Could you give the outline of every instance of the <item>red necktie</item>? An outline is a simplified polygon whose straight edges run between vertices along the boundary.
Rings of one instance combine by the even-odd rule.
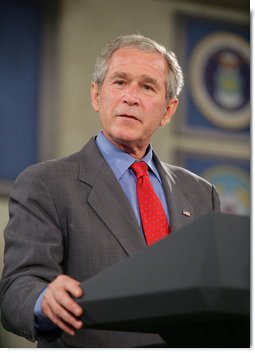
[[[167,220],[163,207],[160,200],[154,190],[151,184],[149,177],[148,171],[148,167],[146,163],[142,161],[136,162],[130,167],[136,175],[137,181],[136,187],[138,203],[139,207],[142,224],[147,244],[150,245],[153,243],[158,241],[170,233],[170,227]]]

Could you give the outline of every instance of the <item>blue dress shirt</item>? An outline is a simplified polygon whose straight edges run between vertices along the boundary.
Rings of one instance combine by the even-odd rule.
[[[114,145],[105,137],[102,131],[100,131],[96,139],[96,143],[100,151],[112,170],[123,189],[131,205],[142,232],[143,232],[141,222],[136,192],[136,175],[128,168],[137,160]],[[161,180],[152,157],[153,155],[151,146],[149,146],[147,153],[142,159],[149,167],[149,175],[152,185],[162,204],[170,225],[170,219],[166,200]],[[46,287],[39,296],[36,302],[34,310],[35,320],[35,328],[40,331],[52,331],[57,327],[43,315],[41,308],[41,305],[44,293],[47,287]]]
[[[96,143],[100,151],[112,170],[123,189],[126,195],[129,200],[136,217],[137,221],[140,226],[142,231],[141,221],[138,204],[136,193],[136,177],[132,170],[129,169],[132,164],[138,160],[118,148],[109,141],[104,135],[102,131],[100,131],[96,139]],[[158,196],[163,206],[166,215],[169,223],[170,219],[166,200],[161,180],[152,157],[153,157],[153,153],[150,145],[146,154],[141,160],[147,163],[149,167],[149,176],[154,190]]]

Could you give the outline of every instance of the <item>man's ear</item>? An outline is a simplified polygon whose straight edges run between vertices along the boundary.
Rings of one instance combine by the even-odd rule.
[[[93,109],[97,112],[99,111],[99,92],[100,94],[98,86],[95,82],[92,82],[91,85],[91,101]]]
[[[179,102],[180,101],[176,98],[171,98],[173,99],[169,99],[167,105],[164,116],[163,117],[160,123],[160,126],[163,127],[165,126],[170,122],[172,117],[175,113],[177,109]]]

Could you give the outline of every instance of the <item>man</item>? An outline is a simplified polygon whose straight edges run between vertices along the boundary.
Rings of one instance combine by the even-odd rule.
[[[80,283],[118,261],[157,240],[151,233],[149,241],[146,237],[147,232],[138,194],[138,177],[133,167],[135,162],[143,160],[142,165],[150,169],[146,173],[150,191],[157,203],[158,211],[164,220],[163,237],[202,215],[220,208],[218,194],[210,183],[181,168],[168,165],[160,161],[150,145],[151,138],[158,128],[166,126],[177,109],[178,103],[177,97],[181,90],[183,82],[181,69],[174,54],[155,42],[140,35],[130,35],[117,38],[107,46],[98,59],[91,88],[92,105],[100,118],[102,129],[96,138],[92,138],[81,151],[68,157],[31,166],[17,178],[10,196],[10,220],[5,231],[5,264],[1,286],[2,323],[6,328],[31,340],[38,339],[40,347],[131,347],[159,345],[164,341],[157,335],[149,334],[90,330],[82,326],[81,316],[82,310],[75,300],[83,295]],[[182,211],[187,210],[189,217]],[[149,221],[149,227],[155,221]]]

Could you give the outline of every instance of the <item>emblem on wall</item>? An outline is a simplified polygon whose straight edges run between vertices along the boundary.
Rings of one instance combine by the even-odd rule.
[[[227,213],[236,214],[249,215],[250,211],[250,187],[249,174],[240,168],[229,165],[221,165],[219,166],[214,166],[209,168],[202,173],[202,177],[203,177],[215,185],[220,195],[222,211]]]
[[[189,67],[189,73],[190,91],[196,105],[205,118],[218,127],[236,130],[249,127],[250,115],[250,95],[249,60],[250,54],[248,41],[240,35],[228,32],[218,31],[207,35],[200,40],[194,48],[191,55]]]

